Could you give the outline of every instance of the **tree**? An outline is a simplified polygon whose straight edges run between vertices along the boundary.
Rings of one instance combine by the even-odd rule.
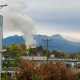
[[[69,59],[69,54],[67,53],[65,53],[61,51],[54,51],[50,53],[53,54],[54,54],[56,58],[62,58]]]
[[[17,80],[32,80],[33,77],[35,73],[34,67],[33,67],[32,63],[23,59],[20,59],[19,63],[19,67],[16,72]]]
[[[42,46],[38,46],[36,47],[38,52],[42,52],[43,51],[43,47]]]
[[[63,58],[64,53],[61,51],[53,51],[52,54],[54,54],[56,58]]]
[[[4,58],[5,57],[9,57],[13,58],[24,55],[26,52],[26,45],[25,44],[15,45],[17,44],[12,44],[6,47],[4,52],[3,53]]]
[[[39,67],[38,65],[35,69],[35,65],[32,64],[32,62],[21,59],[20,62],[19,68],[18,68],[16,72],[17,76],[17,80],[76,80],[77,76],[77,75],[74,69],[72,68],[70,68],[66,67],[66,66],[64,63],[60,62],[54,63],[46,62],[42,62]]]
[[[30,54],[36,56],[37,54],[37,48],[30,48]]]
[[[48,60],[48,58],[49,58],[51,53],[49,52],[51,51],[43,50],[42,55],[42,56],[46,56]]]
[[[49,63],[42,63],[39,68],[39,71],[38,71],[41,77],[41,80],[76,80],[76,75],[75,71],[71,68],[67,68],[64,64],[65,63],[59,62],[55,63],[57,64]]]

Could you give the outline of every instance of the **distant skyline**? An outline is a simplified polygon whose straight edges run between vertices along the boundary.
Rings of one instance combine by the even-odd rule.
[[[80,0],[27,0],[27,5],[26,9],[25,9],[23,14],[24,14],[31,17],[34,23],[34,25],[36,28],[36,34],[50,35],[49,36],[56,34],[59,34],[66,38],[66,39],[74,41],[80,41]],[[15,31],[7,32],[9,31],[5,32],[4,33],[4,37],[11,35],[18,34],[22,35],[20,34],[22,33]]]

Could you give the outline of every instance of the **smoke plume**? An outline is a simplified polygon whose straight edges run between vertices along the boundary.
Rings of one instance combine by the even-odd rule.
[[[24,11],[26,8],[26,2],[27,4],[26,0],[7,0],[7,4],[8,6],[3,8],[1,11],[2,16],[3,14],[4,21],[4,25],[3,29],[4,33],[9,31],[10,32],[20,32],[23,36],[27,44],[31,44],[33,40],[32,36],[35,32],[34,24],[32,18],[28,16],[24,15]]]

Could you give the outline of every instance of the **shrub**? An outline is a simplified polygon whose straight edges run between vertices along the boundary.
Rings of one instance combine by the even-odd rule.
[[[65,67],[67,66],[63,63],[62,62],[58,62],[54,64],[55,63],[45,62],[46,63],[43,62],[39,65],[41,66],[35,67],[37,66],[33,65],[33,62],[23,60],[22,58],[20,61],[19,69],[18,67],[17,72],[17,80],[76,80],[77,75],[74,69],[69,67]]]

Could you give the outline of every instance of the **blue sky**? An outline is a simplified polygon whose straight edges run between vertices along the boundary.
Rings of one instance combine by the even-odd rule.
[[[42,34],[49,35],[60,34],[64,37],[69,40],[76,41],[80,41],[80,0],[27,0],[27,6],[23,13],[24,14],[31,17],[34,23],[34,25],[36,28],[36,34]],[[20,34],[20,32],[16,32],[18,31],[14,32],[10,33],[12,34]],[[6,35],[10,34],[9,30],[8,32],[5,33],[5,35]],[[12,2],[11,0],[10,4]],[[22,0],[24,1],[26,0]],[[14,4],[13,6],[15,6]]]
[[[44,34],[48,35],[59,34],[63,35],[64,37],[69,39],[72,40],[80,41],[80,36],[79,38],[80,32],[80,0],[28,0],[27,7],[28,7],[26,11],[25,10],[25,14],[31,16],[35,23],[37,29],[37,33],[40,34]]]

